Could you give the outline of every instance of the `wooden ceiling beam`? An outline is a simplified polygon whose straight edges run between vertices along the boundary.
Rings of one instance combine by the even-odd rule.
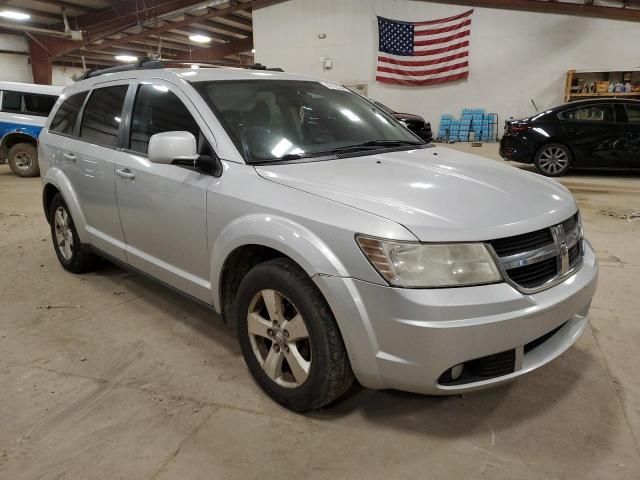
[[[557,1],[552,2],[543,0],[420,0],[435,3],[441,3],[490,8],[527,11],[545,13],[570,15],[617,20],[640,22],[640,10],[616,7],[610,7],[579,4]]]
[[[166,48],[171,50],[186,51],[190,51],[191,49],[189,46],[182,43],[174,42],[170,42],[166,41],[163,35],[161,43],[163,49]],[[129,43],[132,44],[136,44],[148,46],[153,49],[157,51],[159,40],[160,39],[148,37],[143,40],[134,40]]]
[[[236,13],[233,13],[227,17],[226,20],[230,21],[243,26],[245,27],[252,28],[253,25],[252,20],[235,14]]]
[[[89,12],[94,12],[97,10],[85,5],[79,5],[72,3],[59,0],[35,0],[39,3],[51,5],[58,7],[61,9],[67,9],[67,14],[74,17],[77,15],[70,15],[69,10],[79,12],[79,15],[88,13]],[[37,9],[37,7],[32,4],[32,8]]]
[[[224,33],[246,36],[251,34],[251,31],[231,26],[224,23],[218,22],[217,19],[210,19],[209,21],[197,23],[216,30],[222,31]]]

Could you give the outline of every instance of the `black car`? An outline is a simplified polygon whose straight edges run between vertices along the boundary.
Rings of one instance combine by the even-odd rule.
[[[423,117],[413,114],[396,112],[378,101],[373,101],[377,106],[384,110],[398,120],[402,122],[415,134],[423,140],[427,142],[432,142],[433,137],[430,123],[425,121]]]
[[[547,176],[559,176],[565,174],[571,167],[582,168],[610,168],[621,169],[640,168],[640,101],[608,98],[577,101],[550,109],[527,119],[507,122],[500,146],[500,155],[507,160],[525,163],[533,163],[539,172]]]

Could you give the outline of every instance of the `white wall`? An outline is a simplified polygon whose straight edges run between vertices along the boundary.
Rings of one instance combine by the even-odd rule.
[[[28,53],[29,47],[27,40],[23,37],[15,35],[4,34],[0,34],[0,50],[10,50],[14,51],[25,52],[25,55],[9,54],[0,54],[0,80],[5,81],[11,81],[29,83],[33,83],[33,77]],[[82,73],[82,69],[78,68],[58,66],[53,66],[52,85],[69,85],[73,83],[72,76],[76,74]]]
[[[4,54],[0,54],[0,80],[6,81],[27,82],[32,82],[32,77],[31,66],[28,61],[28,55]],[[29,52],[28,43],[24,37],[14,35],[0,34],[0,50],[9,50],[23,52]]]
[[[466,11],[469,7],[403,0],[291,0],[286,2],[254,11],[254,40],[256,61],[267,65],[280,66],[287,71],[307,74],[343,83],[367,83],[369,97],[379,100],[396,110],[421,114],[437,128],[441,113],[459,114],[462,107],[476,107],[499,113],[501,119],[527,116],[535,112],[531,99],[542,109],[563,102],[566,71],[570,69],[622,69],[640,66],[640,23],[548,14],[476,8],[472,18],[469,79],[457,83],[425,87],[391,86],[375,82],[375,66],[377,54],[377,32],[376,15],[407,21],[419,21],[446,17]],[[321,57],[330,57],[333,62],[333,70],[323,71]],[[317,38],[320,33],[327,34],[325,39]]]

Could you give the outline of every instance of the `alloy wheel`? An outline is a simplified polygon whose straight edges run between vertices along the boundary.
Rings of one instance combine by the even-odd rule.
[[[296,388],[301,386],[307,379],[310,373],[312,360],[310,338],[304,319],[294,304],[281,293],[275,290],[266,289],[258,292],[253,298],[248,309],[247,320],[247,328],[252,348],[258,362],[268,377],[280,386],[288,388]]]
[[[33,160],[29,154],[25,151],[21,151],[14,156],[14,161],[16,168],[22,170],[26,170],[30,169],[33,163]]]
[[[569,163],[569,157],[567,153],[563,148],[557,147],[549,147],[541,152],[538,161],[538,165],[543,172],[551,175],[555,175],[566,169]]]
[[[55,210],[54,219],[55,235],[58,248],[63,258],[68,261],[72,258],[74,246],[70,217],[66,211],[62,206],[57,206],[59,207]]]

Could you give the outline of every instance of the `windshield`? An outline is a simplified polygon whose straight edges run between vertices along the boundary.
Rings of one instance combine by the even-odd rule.
[[[424,143],[384,111],[364,98],[339,85],[318,82],[278,80],[236,80],[199,82],[192,83],[218,117],[247,162],[285,161],[303,158],[333,155],[345,151],[363,151],[414,145],[420,145]]]

